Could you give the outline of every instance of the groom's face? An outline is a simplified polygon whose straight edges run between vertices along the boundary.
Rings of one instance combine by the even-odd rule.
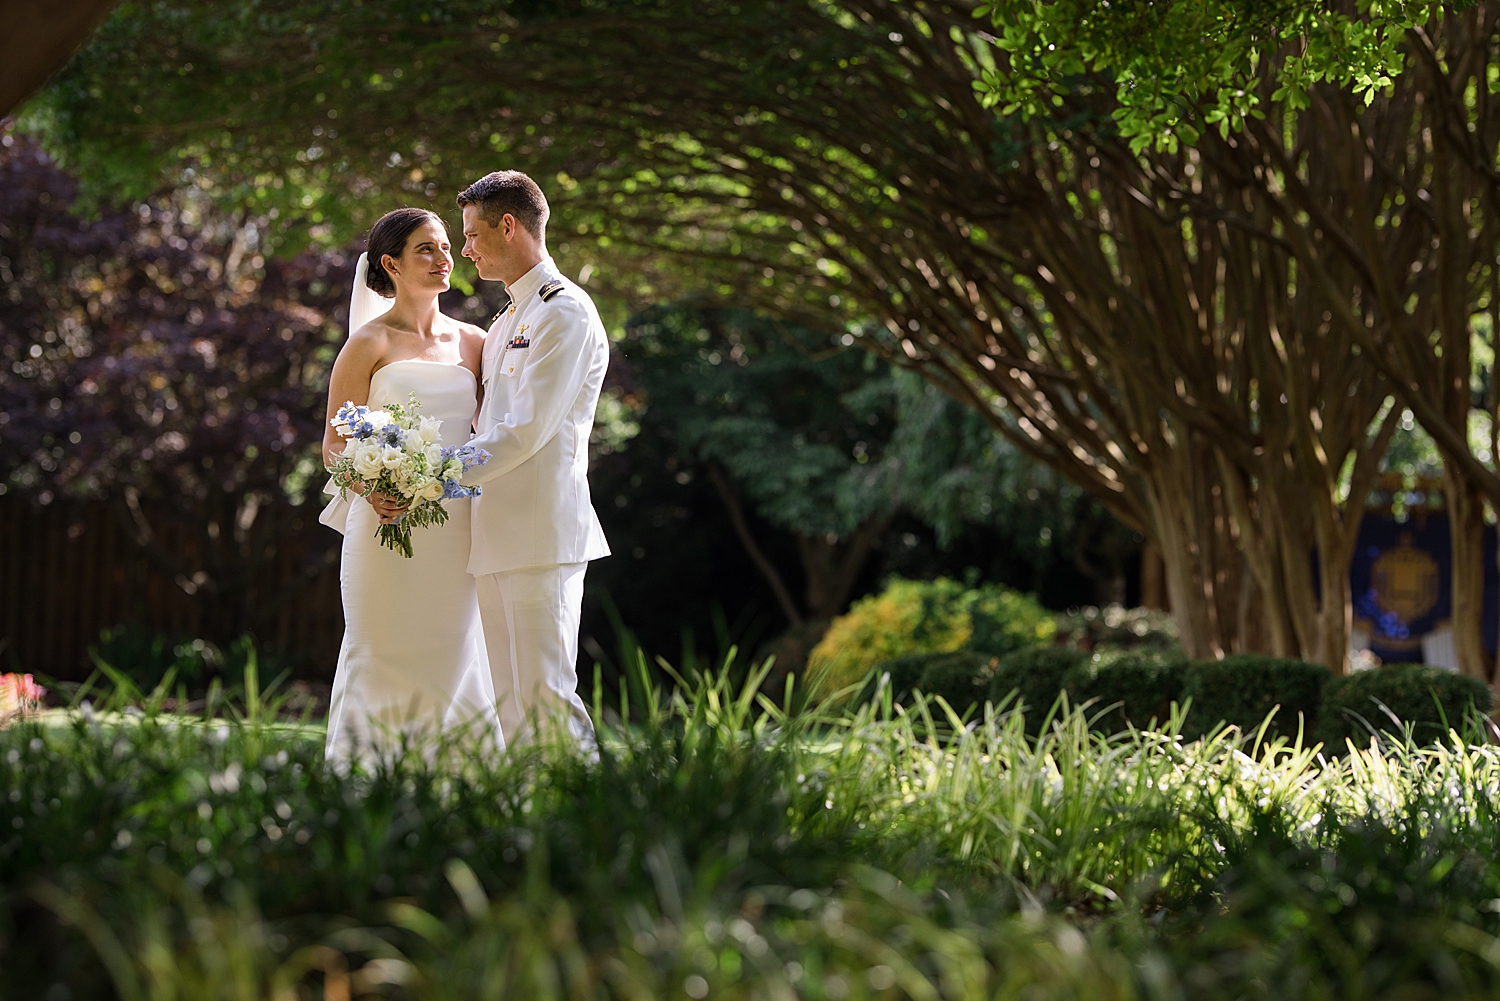
[[[514,226],[513,218],[505,215],[499,225],[492,225],[483,218],[479,206],[467,205],[462,209],[464,244],[462,254],[474,262],[482,280],[502,280],[503,268],[502,264],[511,250],[507,237],[507,229]]]

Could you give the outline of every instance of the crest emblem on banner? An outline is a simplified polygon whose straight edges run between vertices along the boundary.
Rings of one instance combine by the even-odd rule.
[[[1410,623],[1426,614],[1435,607],[1440,595],[1440,572],[1438,564],[1429,554],[1415,547],[1410,533],[1402,532],[1396,547],[1385,551],[1373,563],[1371,569],[1371,583],[1376,603],[1382,611],[1393,613],[1404,623]]]

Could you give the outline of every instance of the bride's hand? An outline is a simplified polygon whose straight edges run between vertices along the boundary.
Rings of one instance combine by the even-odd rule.
[[[380,523],[385,524],[392,523],[406,510],[409,505],[407,501],[378,492],[372,491],[368,496],[369,501],[379,517]]]

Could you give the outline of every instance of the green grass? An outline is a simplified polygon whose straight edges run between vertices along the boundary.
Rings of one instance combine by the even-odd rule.
[[[1000,706],[964,723],[936,701],[901,710],[884,697],[858,711],[808,704],[795,691],[775,700],[725,673],[693,676],[667,692],[639,680],[631,707],[596,708],[602,740],[597,762],[550,738],[491,761],[468,760],[451,748],[414,748],[373,772],[344,776],[324,768],[316,726],[276,721],[275,705],[258,698],[193,721],[163,711],[152,695],[119,688],[96,709],[0,730],[0,996],[19,999],[564,998],[1439,998],[1500,996],[1500,749],[1458,738],[1434,747],[1390,740],[1330,758],[1287,738],[1266,742],[1232,729],[1185,742],[1179,716],[1159,731],[1102,735],[1089,727],[1089,713],[1059,705],[1042,726]]]

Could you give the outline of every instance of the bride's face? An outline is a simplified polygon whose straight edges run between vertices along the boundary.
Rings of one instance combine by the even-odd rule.
[[[394,260],[387,254],[385,266],[396,282],[418,292],[442,292],[449,288],[453,262],[451,248],[445,228],[434,220],[429,220],[410,234],[400,260]]]

